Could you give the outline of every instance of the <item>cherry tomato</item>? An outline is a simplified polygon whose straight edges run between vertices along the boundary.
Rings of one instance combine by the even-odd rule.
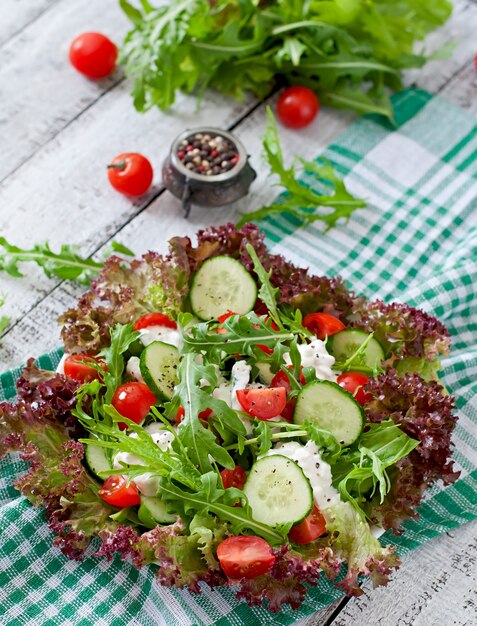
[[[363,406],[373,398],[372,394],[363,390],[363,386],[369,380],[369,376],[360,372],[355,372],[349,371],[338,376],[337,381],[338,384],[353,395],[358,403]]]
[[[278,387],[276,388],[257,388],[237,390],[236,395],[242,407],[248,414],[256,417],[262,420],[268,420],[281,414],[286,404],[286,391],[285,387]]]
[[[82,363],[82,361],[93,362],[100,365],[103,370],[107,371],[106,364],[93,356],[85,354],[74,354],[67,357],[64,363],[64,373],[66,376],[82,383],[88,382],[101,378],[101,373],[94,368]]]
[[[222,569],[227,576],[233,579],[237,579],[244,578],[251,579],[266,573],[272,568],[275,558],[270,545],[261,537],[253,536],[240,535],[229,537],[218,545],[217,552],[217,556]]]
[[[111,164],[108,165],[108,177],[110,182],[114,189],[123,194],[134,196],[139,196],[144,194],[150,187],[153,179],[153,171],[152,166],[148,159],[139,153],[122,153],[114,158]]]
[[[290,381],[288,377],[284,371],[280,370],[275,375],[270,383],[270,387],[274,388],[281,387],[285,387],[287,395],[291,392],[291,388]],[[284,419],[290,422],[292,421],[294,413],[296,401],[296,397],[293,397],[289,399],[288,398],[285,408],[282,410],[281,415]],[[306,384],[305,378],[302,372],[300,372],[300,382],[302,385]],[[292,370],[293,365],[289,365],[288,368]]]
[[[288,535],[293,542],[300,545],[304,545],[313,541],[326,532],[326,521],[316,505],[315,505],[311,513],[300,523],[292,527]]]
[[[263,344],[257,344],[257,347],[264,352],[264,353],[269,355],[273,353],[274,349]],[[275,331],[279,330],[277,325],[272,321],[270,325],[271,329]],[[269,318],[267,315],[264,320],[265,322],[269,322]],[[261,326],[255,325],[254,324],[254,328],[258,329]]]
[[[69,58],[71,63],[76,70],[90,79],[98,79],[106,77],[114,71],[116,64],[118,53],[116,45],[107,37],[101,33],[91,32],[87,32],[76,37],[71,44],[69,51]]]
[[[337,318],[335,316],[324,313],[313,313],[305,316],[303,320],[302,325],[319,339],[323,340],[327,337],[337,333],[346,328],[345,325]]]
[[[121,385],[116,389],[112,399],[112,404],[117,411],[123,416],[131,420],[136,423],[140,423],[146,416],[157,400],[146,384],[139,382],[129,382]],[[127,424],[120,422],[118,427],[122,430],[127,429]]]
[[[174,421],[178,424],[180,424],[185,414],[185,409],[181,406],[179,406],[176,416]],[[213,413],[212,409],[208,408],[201,412],[200,412],[198,416],[200,419],[207,420]]]
[[[234,487],[238,489],[242,489],[244,484],[246,480],[246,473],[244,469],[240,466],[236,466],[233,470],[229,469],[225,469],[220,472],[221,477],[224,488]]]
[[[288,127],[298,129],[309,125],[317,115],[319,108],[319,101],[315,93],[306,87],[300,86],[293,86],[286,89],[281,94],[278,100],[276,109],[278,117],[282,124]]]
[[[217,318],[218,322],[221,324],[234,315],[236,315],[238,314],[229,310],[227,312],[221,315]]]
[[[134,506],[140,504],[140,496],[138,490],[133,483],[127,484],[127,481],[124,476],[118,475],[114,475],[107,478],[102,487],[99,489],[98,494],[107,503],[117,507],[124,508]]]
[[[217,319],[220,324],[222,324],[228,319],[232,316],[238,314],[229,310],[225,313],[219,316]],[[226,334],[227,330],[219,326],[217,329],[217,333],[220,334]]]
[[[167,327],[173,329],[177,329],[177,323],[164,314],[157,312],[153,312],[144,315],[137,319],[134,325],[134,331],[137,331],[146,328],[150,326],[162,326]]]

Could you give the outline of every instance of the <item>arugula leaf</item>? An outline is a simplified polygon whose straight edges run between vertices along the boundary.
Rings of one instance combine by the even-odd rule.
[[[254,265],[254,270],[260,282],[260,288],[258,292],[258,296],[266,306],[273,320],[281,330],[284,328],[278,311],[277,300],[280,294],[280,290],[272,285],[270,281],[272,270],[266,271],[261,262],[255,250],[251,244],[247,243],[246,245],[246,249],[251,258]]]
[[[387,420],[379,423],[368,424],[368,429],[360,438],[357,448],[340,457],[339,464],[332,465],[333,483],[339,490],[342,496],[351,503],[362,515],[364,512],[360,505],[366,498],[369,493],[373,496],[376,490],[379,489],[381,504],[390,489],[391,483],[386,470],[402,458],[408,455],[418,446],[420,442],[410,437],[391,420]]]
[[[63,280],[73,280],[81,284],[89,285],[93,279],[97,277],[104,266],[104,263],[97,262],[92,259],[82,257],[77,251],[76,245],[62,244],[58,253],[53,252],[48,243],[36,244],[30,249],[22,249],[9,243],[4,237],[0,237],[0,247],[4,249],[0,254],[0,270],[4,270],[10,275],[16,278],[24,277],[19,268],[19,263],[34,262],[43,269],[48,278],[55,276]],[[114,241],[111,245],[112,250],[129,255],[134,254],[125,246]]]
[[[108,370],[102,374],[106,386],[105,403],[109,404],[117,388],[121,383],[124,370],[124,354],[130,346],[139,336],[139,332],[134,331],[132,324],[123,325],[117,324],[111,329],[111,342],[110,346],[103,348],[99,354],[103,356]]]
[[[183,408],[185,413],[178,428],[178,438],[186,450],[189,457],[193,463],[199,466],[202,472],[206,472],[212,469],[211,459],[223,466],[230,469],[234,468],[235,464],[228,452],[218,443],[212,431],[203,426],[199,418],[199,413],[210,407],[213,411],[222,428],[227,428],[237,434],[245,434],[246,430],[237,414],[226,403],[211,396],[211,392],[217,382],[217,374],[214,365],[200,364],[198,355],[189,352],[184,357],[179,367],[179,382],[175,389],[173,400],[178,401]],[[208,380],[209,386],[201,387],[201,380]]]
[[[263,142],[265,154],[272,173],[278,176],[280,183],[285,189],[287,193],[278,202],[243,215],[237,224],[237,228],[249,221],[258,221],[271,214],[287,212],[297,217],[302,224],[306,225],[318,220],[326,223],[327,230],[332,228],[340,218],[348,219],[352,212],[359,208],[363,208],[366,203],[362,200],[356,198],[349,193],[344,183],[336,174],[330,163],[322,159],[321,163],[306,161],[298,157],[295,161],[299,161],[306,172],[314,175],[318,184],[334,187],[334,194],[324,195],[318,193],[298,180],[299,176],[294,163],[287,169],[284,165],[277,124],[271,108],[267,105],[267,122]],[[318,207],[325,207],[328,211],[316,213]]]
[[[230,317],[221,324],[224,334],[218,334],[210,323],[204,323],[198,324],[188,329],[184,329],[182,321],[187,319],[179,315],[179,322],[183,328],[182,333],[185,352],[201,352],[207,355],[208,360],[219,364],[223,359],[223,354],[228,355],[240,354],[254,356],[258,360],[265,361],[266,355],[257,348],[257,343],[276,349],[283,342],[291,341],[294,335],[284,330],[274,330],[271,326],[271,320],[266,321],[261,317],[252,312],[244,316],[235,315]]]
[[[249,506],[243,502],[241,507],[236,507],[225,504],[221,501],[227,491],[234,491],[231,497],[236,498],[237,492],[244,500],[244,494],[240,490],[224,489],[217,486],[218,476],[215,472],[210,472],[201,476],[202,482],[202,489],[194,493],[188,492],[169,481],[164,481],[161,485],[161,495],[164,499],[179,502],[187,515],[194,511],[203,514],[208,512],[216,515],[219,519],[226,520],[230,525],[230,531],[235,535],[246,534],[251,531],[263,538],[273,545],[279,545],[285,542],[287,529],[275,529],[263,523],[254,520]]]

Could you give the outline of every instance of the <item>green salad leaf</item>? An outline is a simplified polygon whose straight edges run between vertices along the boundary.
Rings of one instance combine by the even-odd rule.
[[[54,276],[63,280],[73,280],[81,284],[88,285],[96,278],[104,267],[104,263],[97,262],[90,258],[82,257],[78,252],[76,246],[65,244],[61,245],[59,252],[53,252],[48,243],[36,244],[30,249],[23,249],[8,242],[5,237],[0,237],[0,260],[0,270],[6,271],[11,277],[20,278],[24,276],[20,270],[19,263],[33,262],[42,268],[46,276],[50,278]],[[132,256],[132,251],[124,245],[114,242],[110,245],[112,251]]]
[[[319,162],[304,160],[298,156],[289,168],[285,167],[281,148],[276,120],[270,107],[267,107],[267,118],[266,129],[263,140],[264,151],[272,174],[278,175],[279,183],[287,192],[272,204],[242,215],[237,225],[239,227],[250,221],[258,221],[272,214],[289,213],[299,220],[301,224],[306,225],[316,221],[323,221],[328,229],[332,228],[340,218],[347,219],[357,209],[365,207],[365,201],[354,197],[347,189],[342,179],[338,177],[330,163],[321,158]],[[334,193],[324,194],[319,193],[299,180],[301,174],[296,170],[296,162],[300,163],[304,171],[312,175],[318,185],[331,189]],[[326,209],[317,212],[318,207]]]
[[[144,1],[133,3],[128,0],[120,0],[120,6],[132,23],[132,30],[127,34],[121,50],[120,59],[133,83],[132,93],[135,107],[141,112],[155,106],[166,109],[174,104],[177,92],[196,93],[200,98],[208,87],[240,99],[249,91],[259,98],[266,96],[277,83],[299,84],[309,87],[318,93],[322,102],[332,106],[351,109],[361,113],[375,113],[392,118],[393,114],[388,91],[400,89],[402,69],[422,67],[432,56],[427,56],[424,51],[416,52],[416,43],[448,19],[453,6],[449,0],[369,0],[365,3],[360,0],[295,1],[271,0],[260,2],[253,0],[174,0],[158,7]]]

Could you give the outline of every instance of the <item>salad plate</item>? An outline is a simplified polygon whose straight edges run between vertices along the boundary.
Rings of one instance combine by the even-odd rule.
[[[360,576],[369,576],[375,585],[385,584],[400,561],[395,553],[378,535],[387,529],[399,534],[403,520],[415,517],[426,490],[439,480],[448,485],[458,478],[451,458],[452,434],[456,421],[454,401],[439,380],[440,360],[450,349],[449,333],[435,317],[405,304],[370,301],[349,289],[339,277],[317,276],[268,251],[257,227],[249,223],[240,230],[228,224],[198,232],[195,244],[185,237],[172,238],[167,256],[152,252],[130,262],[113,255],[89,290],[60,319],[64,354],[57,372],[38,369],[31,358],[17,382],[18,402],[0,404],[0,453],[19,451],[31,470],[15,482],[17,487],[34,505],[43,507],[57,547],[67,556],[79,560],[93,540],[100,540],[96,556],[109,559],[117,552],[137,566],[154,566],[159,584],[200,592],[201,584],[236,587],[238,598],[278,611],[285,603],[297,608],[322,575],[334,580],[348,595],[360,595]]]

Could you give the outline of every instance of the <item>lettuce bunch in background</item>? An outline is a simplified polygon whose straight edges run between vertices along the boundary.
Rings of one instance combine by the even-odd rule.
[[[400,90],[402,70],[422,67],[430,58],[419,43],[430,32],[446,22],[453,7],[449,0],[368,0],[297,0],[292,2],[285,0],[174,0],[157,7],[145,0],[133,3],[128,0],[119,0],[119,4],[134,25],[122,45],[121,56],[128,76],[132,78],[134,104],[140,112],[155,106],[165,110],[174,104],[177,90],[202,95],[206,89],[211,88],[240,99],[249,91],[259,98],[265,97],[276,84],[303,84],[318,93],[322,102],[334,107],[352,109],[359,113],[376,113],[392,118],[392,109],[387,90]]]

